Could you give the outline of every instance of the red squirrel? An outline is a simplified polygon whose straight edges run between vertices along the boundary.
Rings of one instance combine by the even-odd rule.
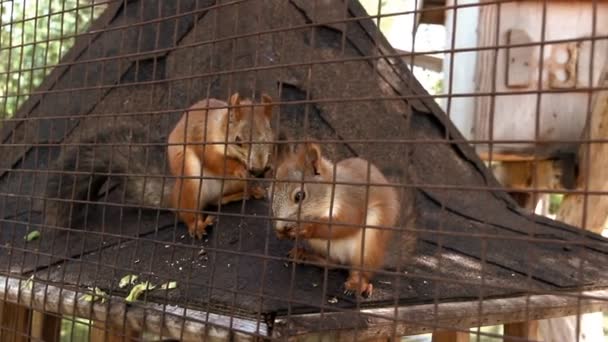
[[[274,137],[271,122],[272,113],[271,98],[262,94],[262,105],[254,105],[250,99],[241,99],[237,92],[230,97],[228,103],[215,99],[205,99],[193,105],[183,116],[173,129],[168,138],[169,146],[167,151],[171,174],[177,177],[171,192],[171,207],[176,208],[179,219],[187,225],[190,235],[200,239],[205,233],[206,227],[213,224],[215,218],[210,215],[204,218],[198,211],[209,205],[225,204],[251,196],[258,198],[264,197],[265,192],[261,187],[249,185],[245,194],[246,181],[237,178],[246,178],[250,175],[259,176],[265,173],[270,167],[272,148]],[[219,177],[215,179],[203,177]]]
[[[389,186],[366,186],[370,183],[388,185],[388,181],[377,167],[362,158],[351,158],[340,161],[335,164],[323,157],[320,146],[316,144],[306,143],[295,148],[282,143],[279,147],[276,171],[276,181],[272,195],[272,210],[275,221],[274,228],[279,238],[298,239],[305,240],[311,249],[295,247],[288,254],[293,259],[323,263],[327,260],[364,269],[351,269],[344,285],[346,294],[360,294],[364,297],[371,296],[373,289],[371,281],[374,271],[382,267],[388,243],[392,235],[390,228],[396,226],[400,206],[396,190]],[[390,229],[373,228],[371,227],[386,227]],[[286,139],[282,134],[280,139]]]

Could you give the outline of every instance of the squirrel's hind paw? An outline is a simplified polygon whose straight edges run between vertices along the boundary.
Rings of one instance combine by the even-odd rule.
[[[373,290],[373,285],[365,279],[361,279],[361,283],[357,281],[351,277],[344,284],[345,289],[344,294],[346,295],[353,296],[359,294],[364,298],[368,298],[371,297]]]
[[[200,217],[194,224],[188,226],[188,230],[190,235],[192,238],[201,239],[206,235],[206,230],[207,226],[211,226],[213,225],[215,221],[215,217],[210,215],[208,215],[203,221]]]

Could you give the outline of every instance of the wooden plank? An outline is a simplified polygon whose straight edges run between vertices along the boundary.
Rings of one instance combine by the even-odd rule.
[[[66,288],[52,285],[35,283],[31,289],[25,287],[21,288],[22,280],[8,277],[0,276],[0,296],[7,299],[8,305],[21,305],[37,310],[71,316],[81,317],[107,323],[108,326],[117,331],[128,329],[139,331],[144,330],[156,335],[162,335],[167,337],[184,341],[200,341],[204,338],[215,338],[226,339],[232,330],[251,335],[268,336],[269,331],[266,323],[254,320],[249,320],[191,309],[185,310],[177,306],[171,306],[139,302],[135,305],[127,305],[122,297],[110,297],[106,303],[93,303],[82,299],[82,291],[78,292]]]
[[[479,7],[478,38],[477,45],[481,47],[493,46],[497,46],[496,32],[498,28],[491,23],[498,23],[498,11],[497,6],[493,5]],[[473,139],[489,140],[491,136],[490,132],[491,128],[489,117],[495,110],[495,106],[491,97],[487,96],[483,96],[471,101],[475,101],[474,130]],[[492,92],[494,80],[489,76],[493,66],[495,66],[496,54],[495,50],[488,49],[477,52],[477,62],[475,66],[475,82],[478,86],[479,92],[486,93]],[[475,146],[476,149],[487,148],[480,144]]]
[[[31,316],[31,311],[28,307],[16,304],[9,301],[2,301],[0,304],[0,313],[1,315],[0,320],[1,324],[0,337],[0,341],[25,342],[29,341]]]
[[[446,0],[420,0],[422,8],[419,9],[420,12],[419,17],[420,17],[419,22],[423,24],[428,24],[445,25],[445,12]],[[439,8],[434,10],[434,7]]]
[[[523,46],[525,47],[511,48],[507,48],[507,79],[506,83],[508,87],[525,87],[529,86],[533,70],[533,58],[534,46]],[[508,45],[526,44],[532,41],[525,30],[517,29],[513,29],[508,32]]]
[[[436,57],[431,55],[422,55],[418,54],[414,56],[410,56],[411,52],[403,50],[395,49],[396,52],[404,56],[400,56],[406,64],[410,65],[413,59],[414,65],[419,67],[437,72],[441,72],[443,69],[443,58]]]
[[[416,305],[375,309],[363,309],[358,312],[325,312],[324,314],[294,315],[285,318],[279,317],[274,322],[273,337],[282,338],[289,336],[305,337],[313,327],[316,333],[333,331],[339,329],[344,338],[357,336],[361,338],[391,336],[395,333],[400,336],[428,333],[438,329],[454,329],[463,330],[482,325],[494,325],[519,322],[531,318],[535,320],[544,318],[565,316],[578,311],[582,313],[608,309],[608,289],[581,293],[586,298],[579,301],[580,292],[564,292],[559,295],[536,295],[497,299],[486,299],[480,304],[478,300],[424,305]]]
[[[510,323],[504,325],[504,342],[514,342],[524,340],[539,340],[538,321],[529,321],[527,322]]]
[[[432,342],[468,342],[470,337],[469,336],[470,334],[466,332],[456,331],[452,331],[446,330],[448,331],[437,331],[432,334]]]
[[[36,310],[32,310],[32,318],[31,337],[34,339],[39,339],[45,342],[55,342],[60,340],[61,322],[61,318],[57,315],[53,315],[45,313]]]
[[[105,322],[99,321],[93,321],[90,332],[89,342],[121,342],[138,341],[141,334],[135,330],[129,328],[128,326],[123,328],[125,330],[116,330],[109,327],[105,325]]]
[[[483,161],[522,161],[543,160],[550,159],[549,155],[546,156],[533,153],[535,151],[530,151],[530,153],[520,151],[512,153],[503,151],[493,151],[490,155],[490,151],[485,147],[481,147],[476,148],[476,152]]]

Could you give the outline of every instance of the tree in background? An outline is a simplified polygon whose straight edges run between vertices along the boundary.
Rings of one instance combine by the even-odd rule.
[[[42,82],[44,78],[59,62],[64,54],[73,46],[76,36],[86,31],[90,23],[101,14],[106,7],[105,3],[93,0],[14,0],[0,3],[0,119],[11,117],[19,107],[27,98]]]

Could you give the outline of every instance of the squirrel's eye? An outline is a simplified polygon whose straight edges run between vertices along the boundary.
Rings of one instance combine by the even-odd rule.
[[[298,203],[304,200],[306,196],[305,192],[301,191],[298,191],[294,196],[294,200],[297,204]]]
[[[241,136],[236,136],[235,141],[236,143],[237,141],[237,146],[241,147],[244,145],[240,142],[242,141],[240,137]]]

